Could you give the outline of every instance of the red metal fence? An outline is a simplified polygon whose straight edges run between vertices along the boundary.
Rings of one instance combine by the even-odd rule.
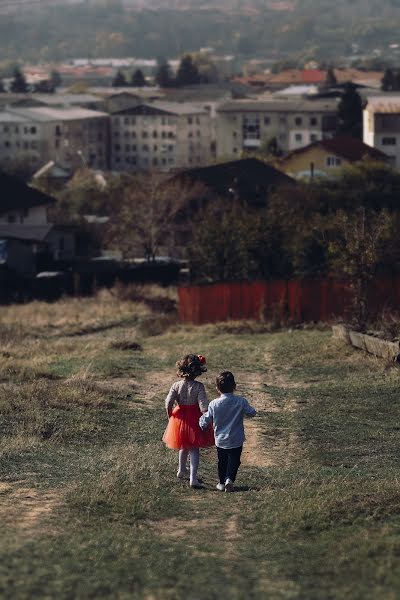
[[[257,320],[261,319],[292,323],[326,321],[345,316],[351,302],[352,294],[349,282],[332,279],[320,280],[303,280],[218,283],[209,285],[185,286],[178,287],[179,303],[179,313],[181,321],[199,324],[230,320],[252,319]],[[386,277],[374,280],[369,287],[369,307],[372,317],[385,308],[396,308],[400,306],[400,277]]]

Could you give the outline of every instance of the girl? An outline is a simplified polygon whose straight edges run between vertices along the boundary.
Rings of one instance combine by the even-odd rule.
[[[208,410],[208,403],[205,389],[203,384],[194,379],[207,370],[205,365],[206,361],[202,355],[189,354],[177,361],[177,375],[183,379],[173,384],[165,401],[165,405],[169,420],[163,439],[167,447],[179,450],[178,478],[184,478],[190,475],[190,487],[199,487],[197,476],[199,461],[199,447],[214,446],[214,437],[212,427],[208,427],[205,431],[200,430],[199,421],[200,415]],[[187,468],[187,461],[190,455],[190,474]],[[175,401],[178,405],[173,408]]]

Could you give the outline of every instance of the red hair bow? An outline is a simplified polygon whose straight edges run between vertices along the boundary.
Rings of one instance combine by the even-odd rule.
[[[198,355],[198,358],[201,364],[204,365],[206,362],[206,358],[202,355]]]

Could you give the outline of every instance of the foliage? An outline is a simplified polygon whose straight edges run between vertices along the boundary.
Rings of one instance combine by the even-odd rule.
[[[138,174],[126,177],[124,187],[110,214],[110,222],[108,227],[107,240],[110,246],[122,251],[126,257],[143,256],[153,260],[158,253],[160,246],[166,247],[171,251],[174,246],[174,225],[180,213],[190,202],[191,196],[196,195],[196,188],[187,188],[178,184],[165,185],[165,176],[153,174]]]
[[[23,73],[19,67],[15,67],[13,74],[13,77],[10,88],[13,93],[28,93],[28,86],[25,77]]]
[[[385,254],[385,245],[394,235],[393,222],[389,213],[385,209],[377,213],[364,207],[359,207],[351,215],[339,210],[330,224],[330,237],[328,245],[328,250],[331,256],[331,264],[334,271],[340,275],[347,276],[350,280],[353,288],[352,309],[352,317],[357,328],[364,330],[370,316],[368,309],[368,285],[377,272],[378,265],[383,262]]]
[[[166,88],[173,87],[175,82],[172,73],[171,68],[168,62],[164,59],[159,59],[157,68],[155,76],[155,81],[160,88]]]
[[[124,74],[121,70],[118,70],[112,82],[112,86],[115,87],[126,87],[128,84],[127,80]]]
[[[143,73],[140,69],[137,69],[137,70],[133,72],[131,79],[131,85],[135,87],[142,87],[146,86],[146,80]]]
[[[182,87],[187,85],[191,85],[195,84],[200,83],[201,78],[197,67],[190,54],[182,57],[179,65],[176,77],[176,83],[177,87]]]
[[[31,9],[24,3],[24,10],[2,15],[0,51],[4,59],[18,59],[44,61],[60,61],[68,57],[91,56],[95,58],[107,56],[141,56],[147,59],[156,56],[178,56],[183,48],[193,51],[203,47],[213,47],[217,54],[267,55],[293,57],[304,62],[305,57],[329,60],[351,54],[351,44],[357,44],[361,55],[370,53],[371,48],[382,48],[384,53],[396,37],[399,8],[392,0],[369,0],[367,7],[364,0],[330,2],[326,0],[305,0],[290,4],[291,10],[271,10],[270,5],[253,0],[235,4],[235,11],[228,0],[218,0],[213,6],[192,1],[182,6],[181,2],[168,3],[160,1],[147,3],[145,11],[138,2],[123,3],[100,0],[98,2],[62,3],[46,8],[33,3]]]
[[[342,134],[349,135],[356,138],[362,139],[362,100],[354,83],[349,83],[346,84],[338,106],[338,115],[339,123],[338,132]]]

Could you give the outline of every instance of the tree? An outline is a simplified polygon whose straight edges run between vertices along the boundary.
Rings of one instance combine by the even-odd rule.
[[[333,67],[329,67],[327,70],[325,81],[325,87],[329,88],[331,87],[335,87],[337,84],[337,80],[334,71]]]
[[[350,214],[343,211],[338,211],[335,219],[330,222],[331,238],[328,246],[331,257],[331,265],[337,274],[349,277],[353,293],[352,300],[352,312],[351,316],[356,327],[362,330],[364,329],[370,316],[368,306],[368,285],[376,274],[377,268],[385,253],[385,247],[391,239],[393,230],[393,220],[389,212],[385,210],[376,212],[360,206],[356,211]]]
[[[60,73],[56,70],[52,70],[50,74],[50,80],[52,85],[54,89],[55,90],[62,85],[62,79]]]
[[[119,70],[118,70],[112,82],[112,87],[126,87],[127,85],[127,81],[125,75]]]
[[[14,93],[27,93],[28,91],[28,87],[25,76],[24,75],[19,67],[15,67],[13,75],[13,79],[11,83],[11,91]]]
[[[174,231],[178,217],[190,201],[192,195],[197,193],[195,189],[172,183],[167,185],[163,176],[149,173],[125,176],[125,185],[119,199],[115,204],[111,213],[107,238],[110,246],[119,250],[126,256],[143,256],[150,260],[156,257],[162,245],[164,252],[171,253],[175,246]]]
[[[346,84],[338,106],[338,116],[339,124],[338,129],[339,133],[360,139],[362,139],[362,100],[358,92],[355,84],[348,82]]]
[[[385,69],[383,77],[381,81],[381,90],[384,91],[391,91],[394,89],[395,83],[395,76],[392,70],[393,69],[388,68],[386,69]]]
[[[157,68],[155,76],[155,81],[160,88],[167,88],[172,87],[175,83],[172,74],[171,68],[168,62],[164,59],[159,59]]]
[[[134,87],[145,87],[146,85],[146,80],[143,73],[140,69],[138,69],[132,74],[131,81],[131,85]]]
[[[186,55],[182,57],[179,65],[176,78],[176,85],[179,87],[189,85],[198,84],[201,80],[198,69],[191,56],[192,55]]]
[[[47,80],[42,80],[35,84],[34,87],[34,92],[39,93],[47,94],[51,94],[55,93],[55,89],[51,81],[52,80],[45,79]]]
[[[0,77],[0,93],[4,93],[6,92],[3,81]]]

